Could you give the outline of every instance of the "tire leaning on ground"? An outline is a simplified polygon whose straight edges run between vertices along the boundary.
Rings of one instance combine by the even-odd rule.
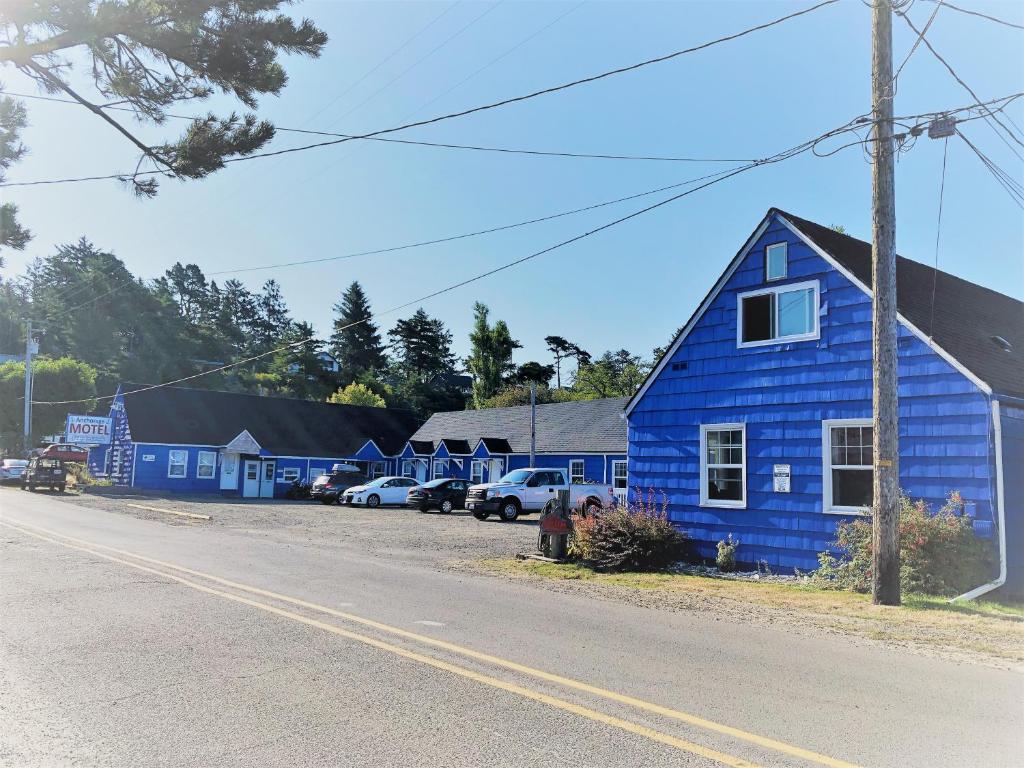
[[[371,494],[367,499],[366,503],[368,508],[375,508],[379,507],[380,503],[380,497],[375,494]]]
[[[473,511],[473,517],[480,521],[487,520],[489,516],[489,512],[479,511]]]
[[[506,522],[511,522],[517,519],[521,511],[519,503],[515,498],[510,498],[502,501],[499,513],[499,517]]]
[[[440,508],[440,512],[446,514],[450,514],[453,510],[454,506],[452,500],[446,499],[441,502]]]
[[[65,493],[66,488],[66,484],[60,484],[57,489],[59,493]]]

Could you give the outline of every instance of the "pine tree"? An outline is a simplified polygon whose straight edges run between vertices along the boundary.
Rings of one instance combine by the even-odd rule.
[[[369,302],[361,286],[357,281],[353,281],[343,294],[339,303],[334,306],[336,317],[333,324],[334,330],[330,338],[330,349],[339,365],[342,381],[353,382],[366,373],[376,373],[384,370],[387,362],[378,327],[370,320],[372,314]]]
[[[452,335],[445,327],[441,320],[430,318],[421,307],[410,318],[397,321],[395,327],[387,333],[396,352],[396,366],[397,372],[403,381],[427,384],[442,374],[454,373],[455,357],[451,350]]]

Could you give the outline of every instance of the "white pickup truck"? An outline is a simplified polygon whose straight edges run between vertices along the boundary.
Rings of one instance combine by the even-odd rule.
[[[479,520],[484,520],[494,512],[504,521],[513,521],[521,514],[542,511],[549,500],[557,497],[557,491],[568,489],[571,509],[582,508],[592,512],[612,503],[615,497],[612,487],[602,484],[569,484],[567,470],[559,468],[525,468],[511,471],[496,482],[470,486],[467,492],[465,507]]]

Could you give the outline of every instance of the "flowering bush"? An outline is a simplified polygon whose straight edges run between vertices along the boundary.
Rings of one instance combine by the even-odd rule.
[[[663,499],[659,506],[651,490],[645,499],[638,493],[636,502],[606,507],[595,515],[573,514],[573,529],[568,548],[569,558],[602,571],[643,571],[662,570],[683,558],[687,538],[667,520],[667,500]]]
[[[900,577],[902,591],[951,596],[961,593],[989,579],[994,558],[990,543],[975,536],[970,518],[964,514],[964,504],[959,492],[953,491],[940,509],[932,515],[925,501],[912,502],[907,496],[901,496],[899,532],[901,555]],[[868,517],[839,524],[835,544],[839,553],[825,552],[819,555],[819,567],[814,576],[815,582],[824,587],[866,592],[872,588],[872,523]]]

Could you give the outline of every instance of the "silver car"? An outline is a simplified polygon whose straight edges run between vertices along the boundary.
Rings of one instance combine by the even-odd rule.
[[[5,459],[0,462],[0,483],[18,483],[28,464],[28,460],[12,459]]]

